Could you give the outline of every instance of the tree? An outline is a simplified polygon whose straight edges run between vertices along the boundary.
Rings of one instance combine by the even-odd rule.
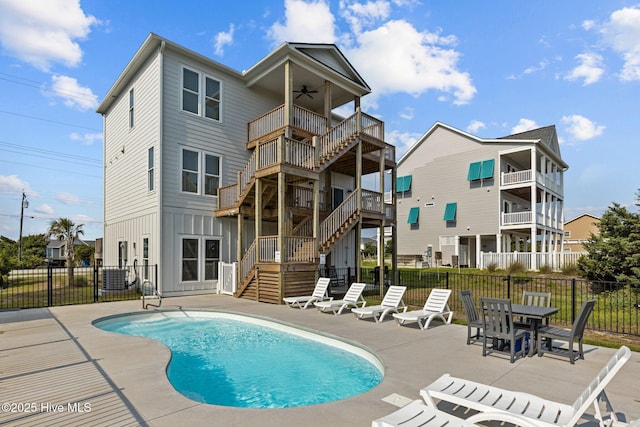
[[[86,245],[80,245],[75,248],[76,255],[78,260],[88,264],[91,264],[94,256],[95,250],[94,246]]]
[[[603,215],[599,224],[599,235],[592,235],[584,245],[587,254],[578,260],[578,266],[588,279],[592,280],[640,283],[640,214],[632,213],[615,202]]]
[[[68,282],[71,286],[74,282],[75,244],[75,242],[80,236],[84,234],[83,228],[83,224],[76,225],[74,222],[67,218],[59,218],[59,219],[51,222],[47,236],[48,237],[54,237],[61,241],[65,241],[66,264],[67,268]]]

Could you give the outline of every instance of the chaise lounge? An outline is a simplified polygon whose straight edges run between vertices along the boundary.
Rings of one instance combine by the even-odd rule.
[[[416,322],[421,330],[427,330],[432,320],[438,318],[445,324],[450,324],[452,319],[453,314],[448,305],[448,300],[452,291],[447,289],[432,289],[422,310],[407,311],[402,313],[394,313],[393,316],[399,325],[404,325],[408,323]]]
[[[312,294],[313,295],[288,297],[282,299],[290,307],[295,308],[306,309],[310,307],[313,303],[317,301],[332,300],[332,297],[328,297],[328,289],[330,282],[330,278],[319,278]]]
[[[366,300],[363,298],[362,293],[366,285],[363,283],[352,283],[349,288],[343,299],[338,300],[318,301],[314,302],[315,307],[322,312],[332,311],[334,315],[340,315],[345,309],[362,307],[366,306]]]
[[[390,286],[385,295],[380,305],[368,306],[352,309],[352,313],[354,313],[358,319],[363,319],[366,317],[373,317],[374,321],[377,323],[381,322],[388,313],[397,313],[401,308],[403,312],[407,310],[407,306],[404,304],[403,297],[406,290],[406,286]]]

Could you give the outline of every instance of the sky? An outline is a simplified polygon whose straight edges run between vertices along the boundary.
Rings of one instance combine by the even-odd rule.
[[[239,71],[248,69],[283,42],[335,43],[372,89],[372,93],[361,100],[364,111],[385,121],[386,141],[397,146],[397,159],[437,121],[485,138],[494,138],[549,125],[556,125],[562,157],[570,167],[564,174],[565,220],[587,213],[599,216],[615,202],[635,211],[636,192],[640,189],[640,103],[640,3],[620,0],[513,1],[341,0],[189,1],[131,0],[0,0],[0,235],[18,240],[22,216],[22,235],[46,233],[52,220],[67,218],[83,226],[85,238],[92,240],[103,235],[103,150],[102,117],[94,111],[149,33],[154,33]]]

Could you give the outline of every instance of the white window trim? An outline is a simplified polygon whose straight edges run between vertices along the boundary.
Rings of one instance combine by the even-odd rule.
[[[223,106],[224,102],[223,98],[224,86],[222,79],[216,77],[198,70],[194,67],[183,65],[182,64],[180,78],[180,99],[178,108],[180,112],[199,117],[219,123],[222,123],[223,111]],[[185,69],[195,73],[198,75],[198,113],[194,113],[183,109],[184,93],[184,71]],[[217,119],[205,116],[206,107],[206,79],[208,78],[216,81],[220,84],[219,109],[219,118]]]
[[[180,285],[190,285],[194,283],[209,283],[216,284],[220,279],[205,280],[205,265],[206,261],[205,257],[206,253],[205,240],[218,240],[220,247],[220,253],[222,253],[222,236],[184,235],[180,235],[178,242],[178,253],[180,256],[179,260],[178,283]],[[190,239],[198,240],[197,276],[197,279],[193,281],[182,281],[183,273],[183,259],[182,254],[183,240]],[[217,262],[223,262],[220,257]]]
[[[191,195],[195,195],[217,199],[217,190],[215,194],[205,194],[205,181],[206,155],[217,157],[219,162],[218,188],[222,188],[222,173],[221,175],[223,159],[221,155],[199,149],[187,146],[180,146],[180,159],[178,179],[178,189],[181,194]],[[182,187],[183,160],[184,150],[192,151],[198,153],[198,169],[197,173],[198,177],[197,179],[198,191],[194,193],[192,192],[184,191]]]
[[[147,191],[148,193],[155,192],[156,186],[156,170],[155,166],[156,160],[156,155],[155,146],[152,146],[148,148],[147,153],[147,187],[148,185]],[[153,163],[150,167],[149,162],[149,153],[152,149],[153,151]],[[153,188],[149,188],[149,173],[153,171],[153,178],[151,182],[153,186]]]

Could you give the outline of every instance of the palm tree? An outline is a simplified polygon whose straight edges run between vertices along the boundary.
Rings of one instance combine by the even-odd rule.
[[[80,237],[78,236],[85,234],[83,229],[84,224],[80,224],[76,225],[73,221],[68,218],[59,218],[59,219],[51,222],[47,236],[47,238],[54,237],[61,241],[65,241],[66,262],[68,278],[68,284],[72,285],[74,282],[75,242]]]

